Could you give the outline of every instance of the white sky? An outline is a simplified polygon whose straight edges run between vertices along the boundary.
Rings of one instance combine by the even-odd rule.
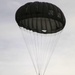
[[[34,0],[26,0],[28,1],[24,0],[4,0],[0,1],[0,75],[34,75],[36,74],[32,63],[27,50],[26,49],[23,38],[22,37],[21,31],[20,30],[16,22],[15,21],[15,13],[18,8],[22,5],[26,3],[32,1],[36,1]],[[54,52],[50,62],[46,71],[45,75],[75,75],[75,25],[74,27],[75,23],[75,1],[73,0],[46,0],[47,1],[45,2],[49,2],[54,4],[58,6],[63,11],[65,15],[67,20],[66,21],[66,26],[59,41],[57,46]],[[41,1],[45,1],[45,0],[39,0]]]

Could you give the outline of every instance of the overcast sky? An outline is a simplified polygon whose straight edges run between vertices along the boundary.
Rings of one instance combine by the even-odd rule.
[[[34,75],[36,74],[31,60],[29,56],[28,51],[26,49],[22,35],[20,30],[16,22],[15,21],[15,13],[18,8],[24,4],[31,1],[36,1],[34,0],[0,0],[0,75]],[[66,24],[65,28],[63,32],[56,48],[53,54],[50,62],[47,68],[45,75],[75,75],[75,1],[73,0],[41,0],[39,1],[44,1],[52,3],[58,6],[63,11],[66,18]]]

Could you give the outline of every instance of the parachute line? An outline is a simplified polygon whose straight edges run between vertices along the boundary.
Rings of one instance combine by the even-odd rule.
[[[49,53],[52,53],[48,56],[49,58],[47,59],[47,62],[44,70],[43,75],[45,74],[48,65],[50,61],[58,41],[60,37],[61,34],[58,33],[59,36],[57,36],[57,34],[56,35],[52,35],[55,36],[56,38],[50,39],[49,45],[50,45],[50,43],[52,44],[51,46],[53,47],[50,47],[50,50],[48,49],[47,50],[49,50]],[[56,42],[55,43],[53,39],[55,39]],[[52,49],[52,52],[51,52]],[[53,41],[51,42],[51,41]],[[60,32],[61,33],[61,32]],[[49,48],[49,47],[48,47]]]
[[[37,75],[37,70],[33,59],[28,46],[25,38],[22,30],[21,31],[24,41],[25,44],[29,54],[32,62],[33,64],[33,66],[35,70],[35,71]],[[20,26],[19,28],[21,28]],[[23,28],[22,27],[22,29],[23,29]],[[32,41],[31,40],[31,42],[32,42]]]

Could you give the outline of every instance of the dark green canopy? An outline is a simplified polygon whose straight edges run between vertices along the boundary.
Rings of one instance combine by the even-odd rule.
[[[45,34],[50,33],[55,33],[62,30],[64,28],[65,24],[66,21],[63,13],[58,7],[53,4],[45,2],[30,2],[28,3],[27,3],[19,8],[16,13],[16,17],[15,17],[17,22],[19,26],[24,28],[30,30],[40,33],[47,33]]]

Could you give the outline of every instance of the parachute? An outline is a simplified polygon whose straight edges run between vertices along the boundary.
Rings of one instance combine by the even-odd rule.
[[[66,21],[65,17],[62,11],[55,5],[50,3],[44,2],[29,2],[19,8],[16,13],[15,17],[16,21],[22,32],[24,40],[26,45],[32,61],[34,67],[37,75],[44,75],[49,62],[54,51],[55,46],[63,29],[64,29]]]

